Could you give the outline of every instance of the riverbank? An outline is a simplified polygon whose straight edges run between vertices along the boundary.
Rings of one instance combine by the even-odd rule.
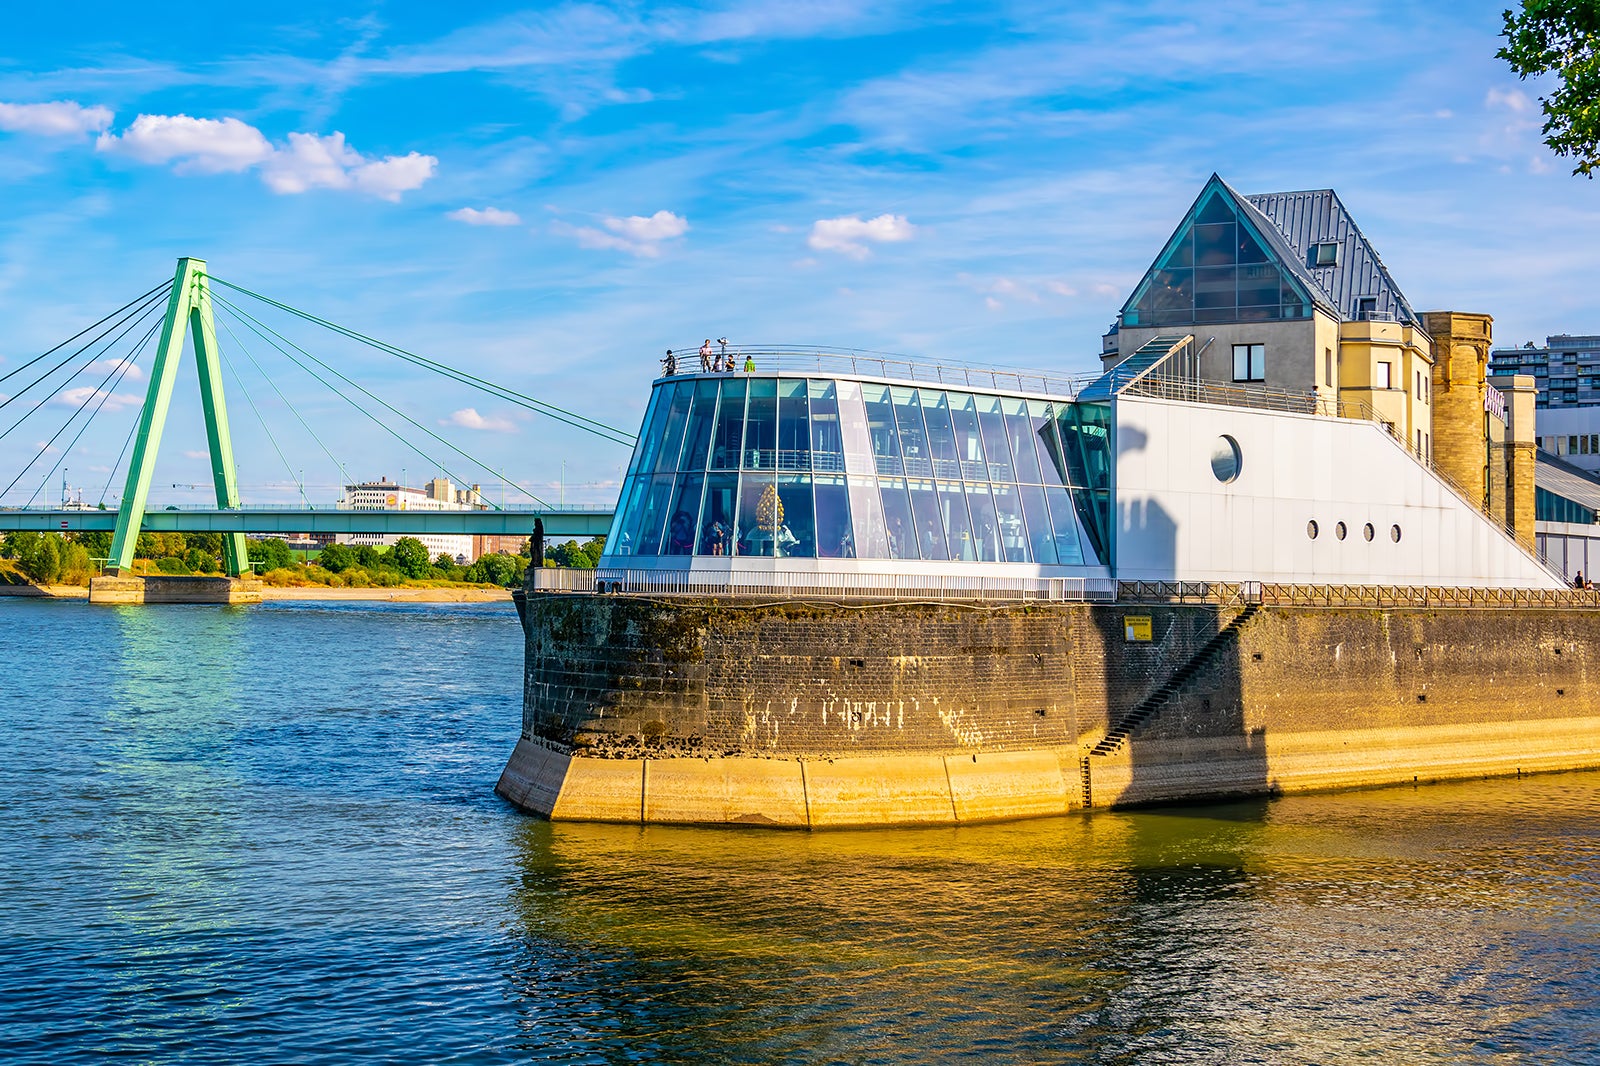
[[[261,588],[261,601],[465,603],[511,602],[511,590],[473,587],[465,588],[415,587],[361,588],[317,586],[295,587],[266,587]],[[62,585],[0,585],[0,596],[75,599],[85,599],[89,589],[80,586]]]

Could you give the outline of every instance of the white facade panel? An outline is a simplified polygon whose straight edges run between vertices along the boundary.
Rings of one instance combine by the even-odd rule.
[[[1561,587],[1559,580],[1372,422],[1122,396],[1116,404],[1116,572],[1121,580],[1247,581],[1542,588]],[[1224,434],[1237,442],[1242,460],[1236,480],[1222,484],[1212,471],[1212,454]],[[1319,534],[1311,539],[1306,524],[1315,520]],[[1367,522],[1374,527],[1371,543],[1363,535]],[[1393,526],[1401,527],[1399,543],[1390,538]]]

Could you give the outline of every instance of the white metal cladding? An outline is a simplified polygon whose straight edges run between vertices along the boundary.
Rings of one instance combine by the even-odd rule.
[[[1114,479],[1116,576],[1121,580],[1246,581],[1538,588],[1561,588],[1559,579],[1373,422],[1123,396],[1115,401],[1116,474]],[[1237,442],[1240,459],[1236,479],[1221,484],[1210,462],[1223,435]]]

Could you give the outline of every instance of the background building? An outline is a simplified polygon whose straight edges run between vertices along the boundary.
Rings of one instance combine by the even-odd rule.
[[[447,478],[435,478],[423,489],[408,487],[391,482],[385,477],[378,481],[348,485],[337,506],[340,510],[367,511],[459,511],[487,509],[476,484],[469,490],[457,490]],[[463,564],[472,562],[481,554],[475,541],[490,539],[462,535],[416,535],[434,559],[443,553]],[[338,542],[355,545],[392,546],[401,536],[392,534],[359,533],[338,536]]]

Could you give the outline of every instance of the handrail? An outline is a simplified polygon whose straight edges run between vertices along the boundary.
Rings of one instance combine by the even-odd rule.
[[[921,361],[893,354],[827,346],[775,345],[712,345],[715,365],[732,369],[702,371],[698,345],[672,349],[677,376],[706,373],[741,372],[748,359],[759,373],[827,374],[840,373],[959,388],[974,388],[1022,392],[1032,394],[1073,397],[1099,374],[1063,374],[1059,372],[966,363],[958,361]]]
[[[1115,582],[1108,578],[1036,577],[953,574],[940,575],[867,573],[852,571],[748,571],[717,572],[606,567],[593,570],[543,567],[528,569],[524,587],[532,592],[627,594],[658,596],[691,596],[788,597],[825,596],[853,599],[983,601],[1109,601],[1115,597]]]

